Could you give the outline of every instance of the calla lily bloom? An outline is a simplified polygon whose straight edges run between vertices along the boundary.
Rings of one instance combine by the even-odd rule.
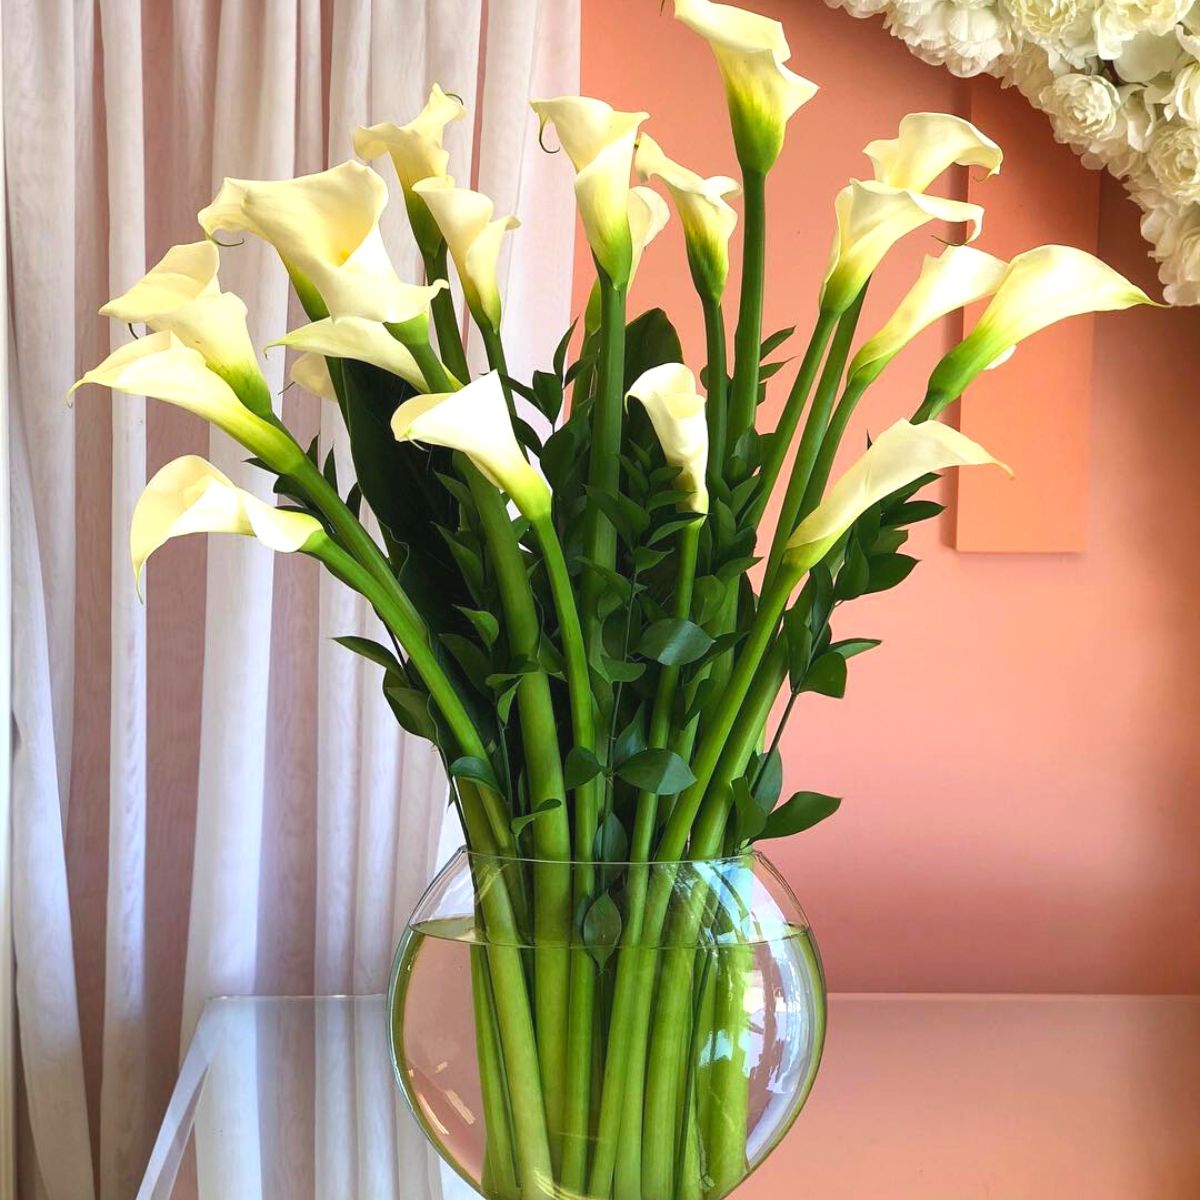
[[[258,416],[244,406],[227,382],[208,368],[202,355],[182,342],[175,334],[166,331],[139,338],[119,348],[72,386],[71,393],[89,382],[130,394],[151,397],[186,409],[224,430],[281,473],[287,473],[303,453],[294,441],[276,425]]]
[[[816,94],[818,86],[794,73],[785,64],[791,54],[782,25],[773,19],[729,5],[705,0],[675,0],[674,13],[676,19],[706,39],[713,51],[724,82],[738,159],[743,168],[766,174],[782,150],[786,124],[790,117]]]
[[[289,375],[290,382],[323,400],[336,401],[336,392],[324,355],[316,352],[305,352],[296,357],[292,365]]]
[[[683,228],[689,264],[694,283],[701,296],[713,300],[719,299],[725,287],[729,266],[728,244],[737,222],[737,213],[724,198],[741,190],[736,181],[724,176],[705,178],[669,158],[649,135],[643,133],[638,141],[634,167],[641,179],[659,178],[666,186],[678,211]]]
[[[425,379],[411,352],[381,323],[360,318],[345,317],[336,319],[326,318],[290,331],[273,344],[287,346],[317,354],[323,357],[350,359],[370,364],[401,378],[420,391],[425,390]]]
[[[551,501],[550,490],[542,477],[528,462],[516,438],[499,373],[494,371],[476,379],[457,391],[419,396],[403,403],[392,417],[392,432],[399,441],[416,441],[449,448],[466,454],[485,477],[511,497],[523,514],[532,520],[549,515]]]
[[[955,115],[940,113],[910,113],[901,119],[897,138],[872,141],[863,150],[873,162],[877,181],[895,187],[922,192],[951,165],[983,167],[988,175],[999,173],[1003,158],[1002,149],[970,122]]]
[[[835,198],[837,232],[821,294],[821,306],[826,312],[839,313],[847,309],[893,244],[907,234],[933,220],[971,225],[969,240],[974,240],[982,229],[983,209],[979,205],[935,197],[870,181],[853,180]]]
[[[505,233],[519,226],[520,222],[512,215],[493,219],[494,207],[492,200],[484,194],[456,186],[451,178],[443,176],[424,180],[414,185],[414,190],[426,204],[443,235],[455,264],[468,306],[476,321],[498,332],[501,320],[501,298],[497,276],[498,262]]]
[[[840,477],[817,508],[797,526],[787,544],[783,564],[797,579],[821,560],[844,533],[872,505],[927,474],[953,467],[972,465],[997,465],[1011,475],[1011,470],[975,442],[950,427],[934,421],[915,424],[902,419],[881,433],[867,451]]]
[[[927,256],[919,277],[885,325],[858,350],[850,365],[848,376],[864,385],[875,379],[891,359],[917,334],[947,314],[993,294],[1004,277],[1008,264],[994,256],[968,246],[949,246],[939,257]]]
[[[708,434],[704,398],[698,393],[694,374],[682,363],[666,363],[649,369],[641,374],[628,391],[627,398],[638,399],[645,408],[667,462],[678,470],[678,487],[690,494],[684,506],[698,513],[708,513],[709,499],[705,480],[708,455]]]
[[[644,186],[634,186],[629,190],[628,209],[632,248],[632,257],[628,287],[632,288],[645,249],[663,229],[669,220],[669,209],[665,200],[652,189]],[[598,279],[591,289],[584,319],[585,332],[589,333],[598,328],[601,320],[601,304],[600,285]]]
[[[231,480],[204,458],[190,454],[169,462],[154,475],[137,501],[132,518],[130,538],[135,578],[140,596],[142,572],[149,556],[172,538],[193,533],[225,532],[257,537],[266,547],[279,552],[293,552],[313,548],[328,537],[319,521],[309,514],[277,508],[233,484]]]
[[[596,262],[618,288],[628,285],[632,268],[632,250],[628,202],[631,168],[638,129],[649,114],[616,111],[604,101],[586,97],[570,96],[530,101],[543,129],[553,123],[560,143],[576,169],[575,191],[580,218]]]
[[[422,255],[429,259],[439,251],[443,236],[421,197],[414,192],[414,185],[424,179],[447,176],[449,155],[442,145],[445,125],[463,117],[466,110],[459,99],[447,94],[435,83],[425,106],[415,119],[402,126],[389,122],[356,129],[353,140],[355,152],[364,159],[373,160],[387,153],[390,157],[400,183],[412,230]]]
[[[140,323],[157,332],[171,331],[186,345],[200,352],[211,369],[226,379],[252,409],[263,416],[270,412],[270,393],[262,376],[246,325],[247,308],[239,296],[221,291],[218,279],[219,251],[213,242],[207,240],[172,247],[152,269],[124,293],[107,302],[99,314],[130,324]]]
[[[1043,245],[1013,258],[992,300],[969,335],[943,358],[931,376],[929,387],[934,415],[959,395],[979,373],[1009,353],[1020,341],[1060,320],[1087,313],[1119,310],[1156,302],[1102,260],[1083,250],[1061,245]]]
[[[325,171],[288,180],[271,181],[225,180],[213,201],[197,215],[209,238],[218,230],[244,230],[271,243],[283,261],[310,316],[355,316],[382,321],[401,321],[411,314],[410,286],[398,279],[383,242],[378,223],[389,196],[383,178],[361,163],[349,161]]]

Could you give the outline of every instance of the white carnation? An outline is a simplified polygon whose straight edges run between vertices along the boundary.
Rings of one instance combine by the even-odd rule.
[[[1164,102],[1164,111],[1169,118],[1178,117],[1192,126],[1200,126],[1200,63],[1194,61],[1184,66],[1175,76]]]
[[[890,0],[826,0],[827,5],[832,8],[843,8],[852,16],[862,18],[871,16],[883,11],[888,7]]]
[[[1068,74],[1058,78],[1041,92],[1038,103],[1050,116],[1058,140],[1090,150],[1096,143],[1106,141],[1123,131],[1121,116],[1121,99],[1115,86],[1104,77],[1079,74]]]
[[[1101,0],[1094,15],[1094,30],[1097,52],[1101,58],[1111,60],[1119,57],[1127,43],[1142,34],[1160,36],[1172,33],[1176,24],[1181,20],[1191,6],[1193,0]]]
[[[1156,179],[1166,195],[1185,201],[1200,201],[1200,130],[1184,124],[1172,124],[1160,128],[1149,148],[1148,163]]]
[[[1154,257],[1162,263],[1161,277],[1167,285],[1164,295],[1167,301],[1174,304],[1195,304],[1200,302],[1200,206],[1190,205],[1180,213],[1169,214],[1159,211],[1147,215],[1142,224],[1143,235],[1155,243]]]
[[[895,0],[887,25],[894,34],[906,41],[915,54],[925,62],[945,67],[956,77],[969,77],[986,72],[1011,51],[1012,45],[1005,22],[998,10],[996,0]]]
[[[1094,56],[1096,48],[1093,24],[1098,0],[1003,0],[1016,33],[1028,40],[1039,44],[1051,52],[1062,56],[1066,62],[1077,68],[1084,66],[1088,58]]]

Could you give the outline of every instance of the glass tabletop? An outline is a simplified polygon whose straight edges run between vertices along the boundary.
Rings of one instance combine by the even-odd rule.
[[[1059,1196],[1095,1200],[1197,1200],[1200,1182],[1200,997],[834,995],[825,1061],[809,1104],[779,1150],[737,1193],[739,1200],[813,1196],[825,1200],[1034,1200]],[[459,1200],[475,1193],[436,1160],[394,1086],[388,1055],[383,997],[220,999],[208,1003],[188,1051],[139,1193],[139,1200]]]

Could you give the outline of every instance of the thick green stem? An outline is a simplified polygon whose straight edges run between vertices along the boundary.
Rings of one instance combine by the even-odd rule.
[[[470,946],[473,1005],[476,1031],[476,1046],[486,1138],[484,1173],[486,1193],[498,1200],[515,1200],[519,1195],[513,1153],[510,1104],[496,1018],[495,998],[491,985],[486,950],[482,945]]]
[[[457,390],[463,385],[451,375],[428,341],[421,342],[413,340],[406,344],[425,380],[427,386],[432,393],[445,393]]]
[[[850,307],[840,318],[800,441],[775,531],[764,579],[764,586],[768,586],[778,571],[788,541],[797,523],[800,509],[827,427],[855,330],[865,293],[865,287]]]
[[[858,377],[851,377],[832,415],[813,468],[798,515],[801,520],[818,506],[823,495],[831,473],[833,463],[851,417],[868,384],[865,380]]]
[[[452,374],[465,383],[469,377],[469,370],[464,350],[458,318],[451,291],[447,288],[437,293],[432,303],[432,311],[440,355]],[[432,283],[439,279],[449,281],[447,248],[444,243],[436,256],[428,256],[424,259],[427,282]]]
[[[707,352],[706,415],[709,439],[707,473],[710,491],[721,494],[724,477],[728,415],[726,341],[723,312],[719,299],[705,298],[703,302]]]
[[[765,174],[748,168],[743,171],[743,257],[738,322],[734,339],[735,364],[728,411],[728,437],[730,448],[736,451],[739,439],[754,426],[757,406],[761,347],[766,222],[765,209]]]

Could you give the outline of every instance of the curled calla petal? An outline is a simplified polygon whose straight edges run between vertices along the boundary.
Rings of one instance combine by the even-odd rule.
[[[384,179],[359,162],[348,161],[325,171],[288,180],[272,181],[225,180],[212,203],[198,214],[199,223],[210,237],[218,230],[244,230],[271,243],[287,267],[309,315],[355,316],[382,321],[402,321],[411,316],[411,292],[395,273],[379,229],[379,218],[388,200]]]
[[[784,562],[797,578],[821,560],[833,545],[869,507],[927,474],[953,467],[972,465],[997,465],[1011,475],[1010,469],[965,435],[936,421],[914,424],[902,419],[881,433],[866,452],[839,478],[817,508],[798,525],[788,542]]]
[[[815,95],[818,86],[791,71],[785,64],[791,54],[782,25],[776,20],[730,5],[704,0],[675,0],[674,17],[709,42],[724,81],[738,160],[744,168],[766,173],[775,162],[782,148],[787,120]]]
[[[821,294],[821,306],[828,312],[841,312],[848,308],[892,245],[902,237],[933,220],[971,225],[969,240],[974,240],[982,229],[983,209],[978,205],[936,197],[871,181],[853,181],[837,195],[835,202],[837,232]]]
[[[310,514],[280,509],[237,487],[218,469],[202,457],[187,454],[168,463],[153,476],[137,502],[132,517],[130,539],[135,579],[140,593],[142,571],[149,556],[169,540],[186,534],[220,532],[254,536],[273,551],[291,553],[310,547],[326,537],[322,524]]]
[[[709,499],[705,481],[708,455],[708,433],[704,397],[698,393],[694,374],[682,363],[666,363],[649,369],[641,374],[628,391],[627,398],[637,399],[645,408],[667,462],[678,470],[678,487],[690,494],[684,506],[697,513],[708,513]]]
[[[639,137],[635,159],[635,170],[642,179],[659,178],[667,188],[678,211],[683,228],[690,270],[697,290],[706,298],[718,299],[724,290],[729,268],[728,244],[737,222],[737,214],[724,198],[741,191],[736,181],[724,176],[705,178],[669,158],[647,133]]]
[[[1087,313],[1128,309],[1136,305],[1157,304],[1148,295],[1099,258],[1076,247],[1045,245],[1013,257],[991,301],[969,335],[941,360],[930,379],[930,393],[940,398],[935,412],[959,394],[983,370],[1011,351],[1021,340],[1063,319]]]
[[[290,382],[323,400],[336,401],[336,391],[329,373],[328,366],[324,355],[316,352],[306,352],[297,356],[292,365],[289,375]]]
[[[632,250],[628,203],[631,168],[638,129],[649,114],[616,111],[604,101],[587,97],[571,96],[530,101],[543,130],[547,124],[553,124],[561,145],[576,169],[575,189],[580,218],[596,262],[616,285],[627,285],[631,271]]]
[[[1004,277],[1008,264],[1002,260],[969,246],[949,246],[939,257],[927,256],[917,280],[885,325],[858,350],[849,369],[849,376],[865,384],[874,379],[892,358],[917,334],[947,314],[993,294]]]
[[[490,198],[479,192],[457,187],[451,178],[445,176],[423,180],[414,186],[414,190],[426,205],[444,237],[455,264],[468,306],[476,320],[498,331],[501,319],[501,298],[497,275],[499,258],[505,233],[519,226],[520,222],[512,215],[493,219],[494,205]]]
[[[425,179],[447,175],[449,155],[443,146],[444,128],[451,122],[462,118],[466,110],[460,100],[445,93],[436,83],[421,114],[406,124],[383,123],[357,129],[354,134],[354,150],[363,159],[374,160],[387,153],[390,157],[400,183],[414,236],[423,255],[431,258],[439,249],[443,238],[423,200],[413,190],[415,184]]]
[[[547,515],[550,510],[550,491],[542,477],[528,462],[515,436],[499,374],[493,371],[476,379],[458,391],[420,396],[407,401],[398,408],[392,419],[392,432],[399,441],[416,441],[449,448],[466,454],[480,471],[495,485],[509,494],[522,512],[531,519]]]
[[[892,186],[922,192],[951,165],[982,167],[988,175],[999,173],[1003,157],[1002,149],[970,122],[960,117],[943,113],[911,113],[901,119],[897,138],[872,141],[863,149],[874,165],[876,181]]]
[[[101,315],[130,324],[144,324],[155,332],[172,331],[183,343],[202,354],[210,368],[227,380],[248,407],[263,416],[271,411],[270,392],[260,370],[246,324],[247,307],[238,296],[222,291],[218,282],[219,254],[216,244],[207,240],[173,247],[145,276],[100,309]]]
[[[282,474],[288,471],[302,451],[280,428],[250,411],[239,399],[227,382],[208,367],[202,355],[182,342],[175,334],[166,331],[139,338],[119,348],[72,386],[71,393],[86,383],[160,400],[193,412],[231,435]]]
[[[403,379],[419,391],[425,391],[424,377],[412,354],[382,323],[353,317],[326,318],[290,331],[273,344],[287,346],[331,358],[343,358],[368,363]]]

